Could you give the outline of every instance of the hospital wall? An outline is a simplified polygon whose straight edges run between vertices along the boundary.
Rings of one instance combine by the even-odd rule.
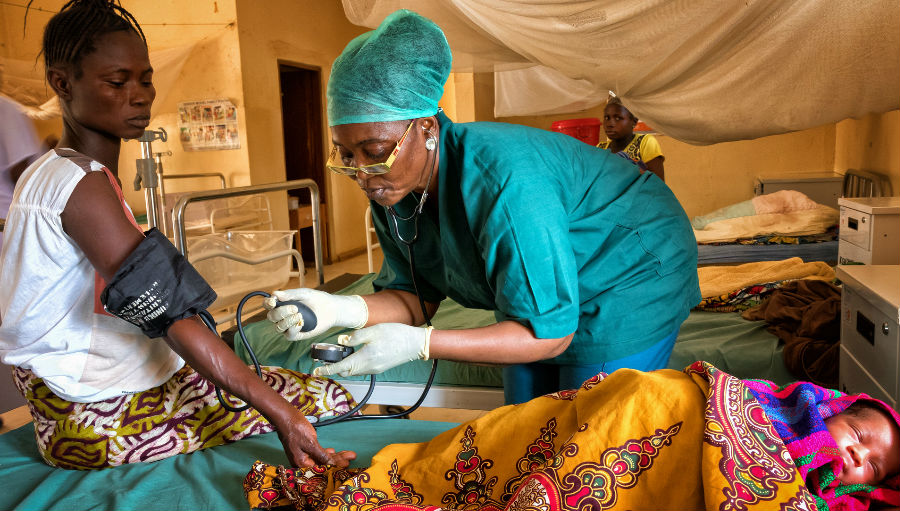
[[[236,30],[229,26],[225,32],[197,41],[191,48],[178,79],[167,96],[156,99],[150,128],[155,130],[164,129],[168,134],[167,142],[157,141],[152,142],[152,151],[167,153],[161,159],[165,174],[206,173],[220,173],[224,175],[227,187],[250,185],[248,169],[249,146],[246,142],[246,123],[240,87],[241,77]],[[226,150],[212,150],[192,151],[184,149],[179,138],[178,113],[178,103],[209,99],[230,99],[236,107],[241,144],[239,148]],[[136,172],[135,160],[141,157],[141,144],[135,140],[124,143],[120,158],[120,177],[126,190],[126,199],[139,211],[146,212],[144,191],[135,191],[130,180]],[[215,178],[167,179],[163,185],[167,193],[219,188],[220,184]],[[194,203],[187,208],[204,208],[204,204]]]
[[[154,110],[163,113],[160,118],[174,122],[178,102],[219,98],[231,99],[237,107],[241,142],[241,149],[191,152],[183,151],[175,139],[153,151],[171,149],[174,155],[166,161],[166,171],[224,172],[228,178],[228,186],[244,186],[284,181],[286,175],[282,126],[291,119],[282,119],[279,62],[320,71],[322,104],[331,64],[349,40],[367,30],[350,24],[346,19],[339,2],[323,2],[315,0],[267,0],[263,9],[257,0],[203,0],[195,3],[206,7],[181,19],[174,8],[163,11],[171,25],[194,26],[213,26],[216,33],[206,35],[196,43],[197,48],[183,68],[179,83],[170,95],[171,100]],[[359,252],[364,246],[363,218],[367,202],[353,181],[328,173],[320,197],[327,205],[330,253],[338,256]],[[269,194],[275,229],[289,229],[286,193],[280,192]],[[132,0],[138,20],[144,21],[137,6],[154,11],[155,0]],[[210,182],[177,181],[189,189],[209,188]],[[330,136],[323,116],[323,151],[330,149]],[[196,40],[193,31],[184,31],[182,45]],[[143,198],[134,198],[131,202],[143,205]],[[137,156],[123,155],[127,162]],[[154,35],[148,31],[148,41]]]
[[[883,114],[871,114],[858,119],[849,119],[839,122],[836,127],[835,170],[840,171],[851,168],[868,170],[888,175],[890,178],[893,195],[900,195],[900,109]]]
[[[282,119],[278,62],[320,71],[322,96],[320,104],[325,105],[325,91],[332,63],[351,39],[367,30],[350,24],[344,15],[340,2],[313,0],[267,0],[263,9],[258,0],[237,0],[237,17],[240,36],[241,62],[244,76],[243,95],[246,107],[251,176],[254,184],[285,180],[285,163],[282,124],[293,120]],[[319,191],[326,202],[331,253],[339,258],[343,254],[360,252],[365,245],[364,213],[368,203],[356,184],[350,179],[327,172],[325,176],[325,189]],[[327,118],[322,115],[322,149],[327,156],[331,147]],[[286,202],[280,202],[283,213],[275,209],[276,217],[286,221]]]
[[[145,32],[151,54],[163,50],[183,53],[179,62],[166,62],[166,66],[181,66],[175,81],[168,87],[157,86],[160,92],[152,108],[151,130],[164,129],[170,134],[167,142],[153,141],[153,152],[170,153],[162,158],[166,174],[213,172],[225,174],[228,187],[283,181],[285,176],[278,61],[321,70],[323,98],[331,64],[349,40],[366,30],[347,22],[340,3],[311,0],[267,0],[264,8],[254,0],[123,0],[123,6],[134,14]],[[241,148],[228,150],[185,151],[178,137],[177,103],[221,98],[231,100],[237,108]],[[0,56],[36,61],[31,79],[43,82],[42,60],[38,59],[43,29],[50,17],[62,7],[66,0],[35,0],[29,15],[26,33],[22,35],[23,6],[0,4]],[[364,246],[363,217],[367,202],[351,180],[329,175],[321,197],[329,203],[331,254],[359,253]],[[141,157],[139,142],[126,141],[118,163],[126,199],[137,215],[145,212],[144,192],[132,190],[136,159]],[[214,180],[181,179],[165,181],[166,191],[182,191],[215,188],[219,183]],[[288,228],[287,203],[283,193],[271,195],[276,230]],[[58,118],[36,123],[42,136],[49,133],[61,134],[61,122]],[[330,136],[323,120],[323,149],[330,147]]]
[[[154,80],[157,84],[157,96],[152,108],[150,130],[165,129],[169,140],[152,142],[153,152],[172,153],[162,158],[166,173],[218,172],[225,175],[228,186],[239,186],[249,184],[247,144],[233,150],[188,152],[183,149],[178,137],[177,106],[179,102],[220,98],[231,99],[238,109],[239,129],[245,134],[240,72],[234,2],[209,0],[186,2],[178,0],[126,0],[123,4],[138,20],[147,39],[152,60],[160,50],[168,55],[166,59],[155,63],[157,68],[181,68],[165,88],[158,83],[165,71],[157,69]],[[43,80],[42,59],[38,59],[44,27],[52,15],[62,7],[64,0],[35,0],[29,12],[24,34],[22,30],[23,8],[8,7],[2,10],[3,24],[7,28],[3,34],[3,49],[10,58],[34,60],[33,79]],[[142,156],[138,141],[124,141],[119,161],[119,174],[126,200],[137,215],[145,213],[144,191],[135,191],[133,185],[136,169],[135,160]],[[218,180],[166,180],[166,191],[196,190],[218,187]],[[61,119],[35,122],[40,134],[61,134]],[[48,97],[53,96],[48,87]]]
[[[284,181],[286,174],[282,125],[292,119],[282,119],[279,63],[289,64],[319,71],[321,80],[322,104],[331,64],[349,40],[367,30],[347,22],[339,2],[323,2],[315,0],[267,0],[263,9],[257,0],[201,0],[206,9],[187,18],[169,17],[171,24],[209,24],[216,27],[218,35],[208,35],[198,43],[198,50],[184,66],[179,85],[171,94],[172,100],[158,109],[173,120],[179,101],[225,98],[232,100],[237,108],[240,124],[241,148],[237,150],[189,152],[175,146],[166,170],[224,171],[228,177],[228,186],[244,186]],[[330,252],[338,258],[344,254],[359,253],[364,246],[363,216],[368,202],[351,180],[328,173],[320,197],[327,205]],[[269,194],[275,229],[289,229],[286,194],[281,192]],[[330,150],[330,135],[323,115],[322,151]],[[132,0],[133,4],[153,10],[153,3],[146,0]],[[200,183],[187,181],[184,185],[198,189]],[[186,42],[193,40],[193,33],[185,33]],[[166,16],[177,9],[165,9]],[[136,17],[143,20],[138,10]]]
[[[246,126],[241,87],[242,77],[234,5],[229,2],[201,0],[186,3],[179,0],[142,0],[125,3],[142,27],[147,37],[151,55],[161,50],[175,51],[176,56],[157,65],[181,66],[180,71],[168,84],[160,84],[156,78],[158,94],[153,106],[150,130],[164,129],[168,135],[167,141],[152,141],[153,152],[171,153],[161,158],[165,174],[204,173],[223,173],[228,187],[249,185],[248,166],[249,148],[245,138]],[[239,149],[186,151],[179,137],[178,103],[211,99],[229,99],[236,107],[241,143]],[[120,157],[120,173],[129,203],[143,213],[146,209],[143,191],[135,191],[130,180],[136,172],[135,160],[141,157],[141,144],[135,140],[124,143]],[[214,178],[165,180],[165,192],[178,192],[217,188],[221,184]]]

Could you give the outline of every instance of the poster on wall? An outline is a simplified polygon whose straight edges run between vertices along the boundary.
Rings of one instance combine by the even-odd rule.
[[[227,98],[201,101],[183,102],[178,104],[178,124],[180,140],[185,151],[215,150],[240,149],[240,142],[236,107]]]

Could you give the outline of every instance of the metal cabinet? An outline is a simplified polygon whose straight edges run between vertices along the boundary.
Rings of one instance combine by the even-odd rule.
[[[842,281],[841,336],[839,386],[841,391],[853,393],[864,392],[884,401],[897,409],[900,402],[900,265],[841,265],[836,268],[837,277]]]
[[[900,264],[900,197],[872,197],[870,198],[840,198],[839,252],[838,254],[839,264],[866,264],[885,265]]]
[[[793,190],[801,192],[815,202],[837,209],[838,205],[838,198],[842,196],[843,176],[830,172],[822,172],[818,173],[788,173],[777,175],[763,175],[755,177],[754,192],[757,195],[772,193],[783,190]]]

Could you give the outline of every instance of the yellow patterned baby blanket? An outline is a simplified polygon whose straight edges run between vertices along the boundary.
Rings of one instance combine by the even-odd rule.
[[[688,509],[745,510],[756,509],[815,509],[815,504],[786,449],[762,409],[742,381],[700,361],[682,371],[664,370],[646,373],[627,369],[589,379],[580,389],[547,395],[523,404],[503,407],[448,431],[425,443],[389,445],[376,454],[369,469],[292,469],[256,462],[244,482],[244,491],[252,508],[292,507],[314,511],[406,511],[446,509],[497,511],[501,510],[588,511],[607,509]]]

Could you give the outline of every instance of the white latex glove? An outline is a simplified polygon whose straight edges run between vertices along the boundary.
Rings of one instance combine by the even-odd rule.
[[[276,329],[284,334],[287,339],[293,341],[306,339],[317,336],[335,326],[353,328],[361,328],[368,320],[368,309],[366,303],[360,295],[336,295],[308,288],[296,288],[298,289],[274,291],[270,297],[264,299],[264,307],[268,310],[267,319],[275,324]],[[276,307],[276,301],[283,301],[295,300],[303,303],[311,309],[316,317],[316,326],[313,330],[306,332],[300,332],[303,325],[303,319],[296,306],[290,305]]]
[[[429,356],[430,338],[433,327],[417,327],[396,323],[383,323],[359,330],[351,335],[343,335],[338,337],[338,344],[356,347],[356,351],[341,361],[317,367],[312,373],[316,376],[353,376],[365,374],[378,374],[401,364],[419,359],[428,360]]]

